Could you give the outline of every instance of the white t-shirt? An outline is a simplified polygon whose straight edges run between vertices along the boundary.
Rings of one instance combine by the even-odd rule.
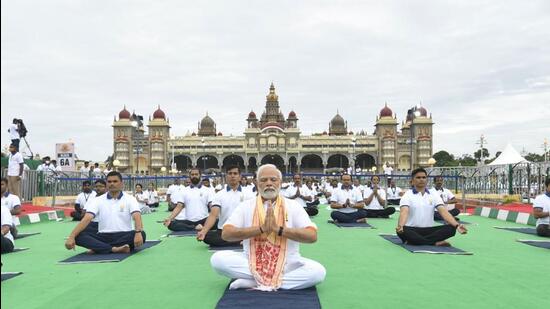
[[[214,195],[212,203],[212,207],[219,207],[220,211],[218,223],[218,229],[222,229],[224,224],[229,218],[233,212],[235,208],[237,208],[239,204],[247,200],[256,198],[256,194],[239,186],[238,190],[232,190],[230,186],[228,186],[222,190],[218,192]]]
[[[89,176],[90,169],[91,168],[87,167],[84,166],[80,168],[81,179],[82,178],[88,178]]]
[[[19,176],[20,174],[20,164],[24,164],[24,160],[21,154],[22,153],[16,152],[18,153],[12,154],[10,153],[8,157],[9,158],[8,169],[8,176]]]
[[[147,199],[147,205],[152,205],[159,202],[158,192],[154,190],[153,191],[147,190],[148,191],[144,191],[145,198]]]
[[[384,166],[384,171],[385,175],[392,175],[393,169],[391,166]]]
[[[441,190],[437,190],[434,186],[433,188],[429,190],[432,191],[432,190],[438,194],[439,194],[442,200],[445,204],[447,210],[453,209],[455,208],[454,204],[447,204],[447,200],[448,201],[454,198],[455,198],[454,194],[449,190],[445,188],[441,188]]]
[[[146,194],[142,191],[141,193],[137,193],[137,191],[134,195],[139,206],[140,210],[141,210],[146,206],[146,202],[145,201],[147,198]]]
[[[1,205],[7,208],[11,211],[13,209],[16,207],[21,206],[21,202],[18,196],[15,195],[8,192],[7,192],[1,196]]]
[[[172,195],[176,192],[182,192],[185,188],[186,187],[181,184],[179,185],[173,184],[169,186],[166,192],[167,195]]]
[[[413,189],[407,191],[400,200],[400,207],[409,207],[408,217],[407,219],[406,226],[417,227],[432,227],[434,224],[434,210],[439,206],[445,206],[439,194],[431,190],[426,190],[423,196],[422,194]]]
[[[98,178],[102,176],[102,173],[100,168],[95,168],[94,167],[93,172],[94,177]]]
[[[8,130],[10,135],[10,139],[20,139],[20,135],[18,131],[18,125],[11,123]]]
[[[117,199],[112,197],[109,192],[93,199],[87,206],[86,211],[98,219],[99,232],[104,233],[125,232],[134,230],[132,219],[132,214],[135,212],[140,212],[140,209],[136,199],[132,196],[121,192]]]
[[[388,200],[397,200],[401,198],[400,193],[402,192],[401,188],[397,187],[391,188],[391,187],[386,190]]]
[[[6,207],[2,205],[1,208],[1,226],[7,226],[12,227],[13,225],[13,219],[11,215],[10,210]],[[8,233],[3,236],[9,239],[14,245],[14,240],[13,236],[9,230]]]
[[[181,211],[175,218],[177,220],[189,220],[195,222],[203,219],[208,216],[208,204],[212,201],[213,195],[212,197],[210,188],[201,185],[199,186],[193,186],[191,185],[182,192],[180,194],[179,192],[171,196],[171,200],[175,203],[183,203],[185,211]]]
[[[377,210],[384,209],[383,205],[381,205],[375,195],[373,198],[370,204],[368,205],[365,204],[365,209],[373,210]],[[373,189],[369,187],[366,187],[363,195],[365,200],[366,199],[372,194],[373,194]],[[385,200],[386,198],[385,190],[382,188],[378,188],[377,192],[380,197]]]
[[[96,192],[94,191],[89,192],[91,193],[87,193],[83,192],[79,193],[76,199],[75,204],[79,204],[82,209],[86,209],[86,205],[96,196]]]
[[[550,210],[550,198],[547,194],[544,194],[537,196],[533,204],[533,208],[541,208],[543,212],[549,212]],[[546,224],[550,225],[550,217],[548,216],[546,217],[537,219],[536,225],[545,224]]]
[[[330,198],[330,202],[335,202],[339,204],[344,204],[349,199],[352,206],[357,203],[363,201],[363,197],[361,193],[358,189],[352,188],[347,190],[342,187],[342,188],[334,190],[334,191]],[[357,209],[352,207],[345,207],[347,208],[334,209],[344,213],[352,213],[357,211]]]
[[[293,197],[296,193],[298,188],[293,184],[287,188],[283,193],[283,196],[287,198]],[[312,193],[309,189],[305,184],[304,184],[299,187],[301,196],[308,197],[314,197]],[[293,199],[293,200],[297,202],[303,207],[307,207],[306,203],[308,202],[300,197],[299,198]]]
[[[302,228],[311,227],[317,230],[317,226],[310,220],[309,216],[301,205],[294,201],[284,198],[287,216],[285,227],[290,228]],[[224,226],[230,225],[239,228],[243,228],[252,227],[253,217],[257,199],[253,198],[242,203],[235,209],[229,219],[225,222]],[[287,265],[296,262],[301,258],[299,250],[299,242],[288,239],[287,242]],[[243,242],[243,248],[245,256],[249,256],[250,239],[245,239]],[[265,209],[267,209],[267,203],[264,203]]]

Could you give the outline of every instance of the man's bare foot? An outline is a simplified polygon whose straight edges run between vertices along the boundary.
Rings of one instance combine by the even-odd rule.
[[[449,247],[452,245],[449,242],[445,241],[439,241],[435,243],[435,246],[438,246]]]
[[[199,224],[195,226],[195,230],[199,231],[202,230],[203,226],[200,224]]]
[[[94,254],[96,254],[94,253],[96,252],[91,249],[90,249],[85,253],[90,255]]]
[[[126,245],[118,247],[114,247],[110,250],[114,253],[130,253],[130,247],[129,245]]]
[[[366,223],[367,222],[366,218],[363,218],[355,221],[358,223]]]

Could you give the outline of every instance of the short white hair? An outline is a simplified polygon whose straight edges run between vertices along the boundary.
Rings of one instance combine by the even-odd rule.
[[[261,174],[264,170],[268,168],[272,168],[276,170],[280,181],[281,179],[282,181],[282,173],[275,165],[271,164],[264,164],[259,167],[257,171],[257,178],[259,179]]]

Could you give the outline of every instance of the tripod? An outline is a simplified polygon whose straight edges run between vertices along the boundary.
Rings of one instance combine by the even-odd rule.
[[[32,160],[34,156],[29,144],[27,140],[26,141],[26,137],[22,137],[22,138],[24,141],[30,153],[29,159],[31,159]]]

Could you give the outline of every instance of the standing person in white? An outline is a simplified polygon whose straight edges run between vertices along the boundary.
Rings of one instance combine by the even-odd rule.
[[[302,176],[299,174],[295,174],[293,177],[294,184],[288,186],[282,194],[285,197],[289,199],[294,200],[300,204],[304,209],[309,216],[314,216],[318,214],[318,210],[316,206],[308,206],[307,203],[313,201],[314,197],[312,193],[306,185],[302,184]]]
[[[9,210],[5,206],[1,205],[1,239],[0,250],[1,254],[12,252],[14,249],[14,240],[13,236],[10,231],[10,229],[13,224],[13,220]]]
[[[111,172],[107,177],[108,193],[95,198],[87,207],[85,216],[73,230],[65,243],[65,247],[69,250],[74,249],[76,245],[89,249],[88,254],[98,253],[102,254],[109,253],[127,253],[144,244],[146,236],[143,228],[141,215],[137,201],[133,196],[123,193],[123,188],[122,175],[117,172]],[[98,226],[99,230],[97,234],[83,232],[94,217],[97,217],[99,222]],[[135,229],[132,223],[132,218],[135,224]]]
[[[178,231],[201,230],[203,227],[209,214],[209,205],[212,200],[211,190],[201,184],[200,179],[201,174],[199,168],[193,168],[190,170],[189,177],[192,183],[181,193],[174,194],[171,198],[177,205],[168,218],[165,219],[164,224],[167,228],[173,231]]]
[[[467,230],[463,224],[457,223],[453,216],[446,209],[443,202],[438,194],[426,188],[427,182],[427,171],[421,167],[411,171],[413,188],[405,193],[401,199],[400,210],[400,215],[396,229],[397,234],[404,243],[412,245],[424,245],[451,246],[446,240],[455,235],[456,231],[462,234],[466,234]],[[448,224],[434,226],[433,212],[435,208]]]
[[[352,175],[345,174],[341,176],[342,183],[341,188],[335,189],[329,200],[330,200],[330,207],[335,210],[331,212],[331,217],[335,222],[346,223],[351,223],[358,222],[356,223],[366,222],[366,213],[363,211],[357,211],[364,208],[363,196],[359,190],[354,188],[352,184]]]
[[[443,187],[444,180],[442,176],[436,176],[435,179],[435,185],[432,189],[438,194],[439,194],[442,200],[445,205],[445,207],[452,216],[457,220],[459,219],[457,217],[460,212],[459,208],[454,208],[457,201],[453,193],[448,189]],[[440,212],[434,211],[434,220],[442,221],[443,219],[439,213]]]
[[[23,175],[24,167],[24,160],[21,154],[17,151],[17,147],[13,144],[9,146],[8,165],[8,178],[9,192],[21,198],[21,180]]]
[[[392,178],[393,170],[393,169],[387,161],[384,167],[383,166],[384,172],[385,176],[386,175],[387,181],[387,185],[388,187],[391,185],[389,185]]]
[[[224,224],[234,211],[242,202],[255,198],[256,194],[243,188],[239,182],[241,174],[241,169],[237,166],[228,166],[226,169],[226,178],[227,186],[223,189],[214,195],[210,213],[203,227],[197,234],[197,240],[202,241],[211,246],[217,247],[226,246],[238,246],[240,242],[228,242],[222,239],[222,230]]]
[[[80,168],[80,177],[83,178],[89,178],[90,176],[90,168],[89,163],[90,162],[86,161],[84,162],[84,166]]]
[[[279,194],[282,178],[281,172],[273,164],[267,164],[260,167],[257,174],[259,195],[255,198],[244,202],[237,208],[223,226],[222,236],[224,240],[233,242],[242,240],[244,252],[235,252],[221,251],[214,254],[211,259],[211,265],[216,272],[227,277],[237,279],[230,285],[230,289],[247,288],[254,288],[266,291],[271,291],[279,289],[304,289],[322,282],[326,274],[325,268],[318,262],[302,257],[299,252],[299,243],[315,243],[317,239],[317,227],[310,219],[303,207],[294,201],[285,198]]]
[[[8,131],[10,135],[11,143],[12,144],[16,147],[17,150],[19,150],[20,138],[19,128],[18,123],[19,123],[18,119],[14,118],[12,122],[12,124],[10,124]]]
[[[537,220],[536,224],[536,229],[537,235],[544,237],[550,237],[550,178],[545,179],[546,193],[538,196],[537,196],[533,204],[533,215]]]

